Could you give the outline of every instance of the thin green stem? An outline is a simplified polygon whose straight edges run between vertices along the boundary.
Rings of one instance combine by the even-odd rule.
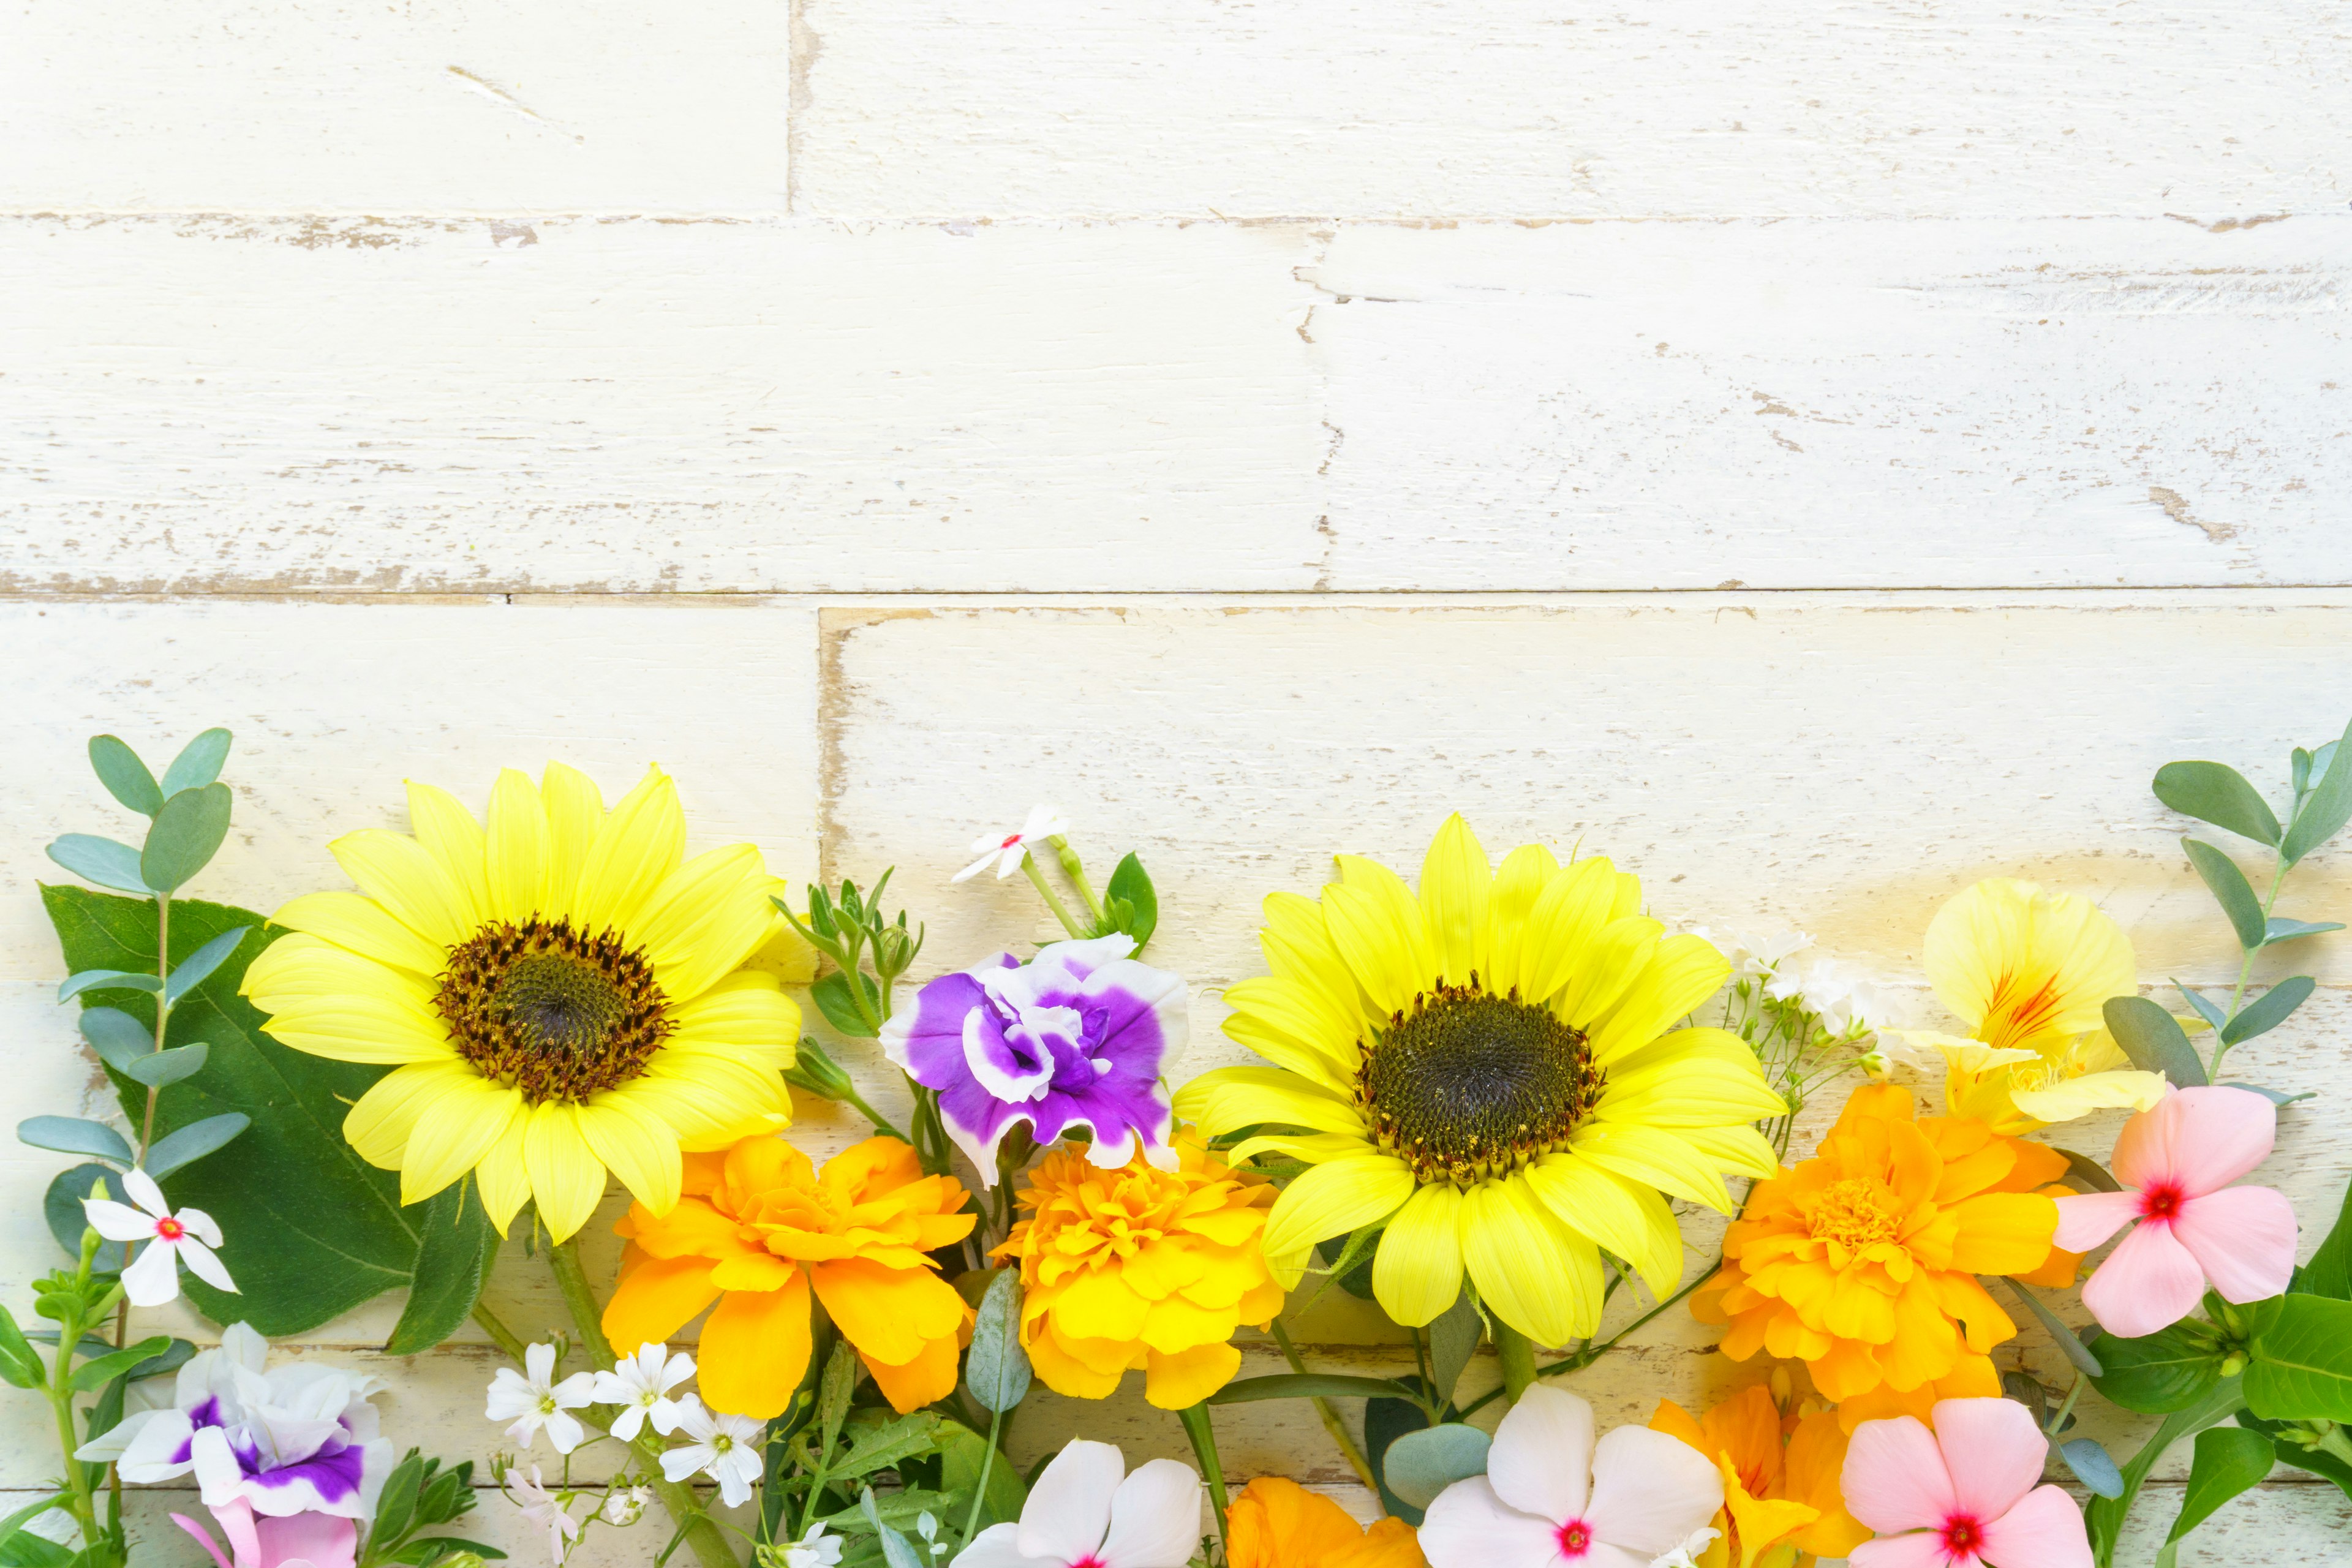
[[[67,1480],[72,1500],[72,1512],[82,1531],[86,1546],[96,1547],[102,1539],[87,1471],[74,1455],[79,1444],[70,1380],[73,1368],[73,1347],[80,1342],[83,1326],[78,1311],[69,1312],[61,1324],[48,1392],[63,1455]]]
[[[486,1304],[478,1300],[471,1313],[473,1321],[485,1331],[500,1350],[511,1359],[519,1363],[525,1359],[526,1345]]]
[[[1178,1413],[1202,1467],[1214,1511],[1218,1539],[1229,1556],[1227,1512],[1229,1507],[1224,1480],[1208,1407],[1205,1402],[1183,1408]]]
[[[2077,1370],[2072,1385],[2063,1402],[2055,1414],[2051,1416],[2044,1429],[2046,1435],[2055,1436],[2062,1430],[2088,1383],[2087,1379]]]
[[[1547,1377],[1581,1370],[1615,1347],[1621,1341],[1680,1301],[1720,1269],[1721,1256],[1675,1292],[1604,1341],[1591,1342],[1570,1357],[1536,1370],[1536,1375]],[[1500,1388],[1487,1392],[1459,1410],[1464,1419],[1506,1392]]]
[[[1076,939],[1085,939],[1090,932],[1076,922],[1062,900],[1046,880],[1034,857],[1024,850],[1021,868],[1070,937]]]
[[[1348,1431],[1344,1422],[1328,1400],[1316,1395],[1310,1401],[1326,1428],[1360,1479],[1377,1498],[1380,1487],[1362,1451]],[[1293,1373],[1304,1374],[1307,1372],[1280,1317],[1271,1320],[1271,1331]],[[1427,1375],[1424,1363],[1423,1380],[1427,1387]],[[1416,1331],[1417,1351],[1421,1336]]]
[[[1056,835],[1047,839],[1055,850],[1060,864],[1098,924],[1105,920],[1105,909],[1090,883],[1079,857],[1065,837]]]
[[[1491,1328],[1492,1337],[1501,1366],[1504,1394],[1513,1405],[1535,1384],[1538,1375],[1533,1345],[1527,1336],[1497,1316],[1493,1321]]]
[[[1003,1411],[992,1410],[987,1450],[980,1471],[963,1533],[963,1542],[968,1545],[975,1534],[1002,1430]]]
[[[702,1512],[691,1487],[668,1480],[660,1468],[661,1438],[646,1426],[630,1446],[644,1460],[647,1480],[675,1521],[684,1528],[687,1542],[704,1568],[739,1568],[735,1553],[715,1521]],[[576,1236],[550,1247],[547,1253],[551,1271],[590,1361],[599,1370],[611,1371],[616,1359],[601,1325],[601,1312],[580,1260]]]
[[[909,1142],[906,1135],[878,1111],[874,1109],[851,1087],[844,1091],[844,1098],[880,1132],[902,1142]]]

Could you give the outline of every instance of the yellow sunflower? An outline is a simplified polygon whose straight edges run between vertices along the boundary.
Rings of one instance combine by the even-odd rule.
[[[1443,826],[1423,864],[1418,898],[1388,868],[1344,855],[1320,901],[1279,892],[1267,899],[1262,942],[1272,974],[1232,986],[1226,1032],[1276,1066],[1216,1068],[1176,1096],[1177,1111],[1213,1136],[1257,1126],[1230,1157],[1273,1150],[1310,1164],[1284,1192],[1268,1219],[1264,1249],[1285,1284],[1296,1283],[1314,1243],[1369,1226],[1383,1226],[1372,1266],[1375,1297],[1400,1325],[1426,1325],[1457,1300],[1465,1272],[1488,1311],[1539,1344],[1559,1345],[1597,1329],[1602,1302],[1601,1248],[1630,1264],[1661,1297],[1680,1280],[1683,1247],[1666,1195],[1732,1211],[1722,1172],[1769,1176],[1778,1163],[1752,1121],[1784,1110],[1745,1043],[1722,1029],[1674,1027],[1725,982],[1727,962],[1701,938],[1668,935],[1640,910],[1639,881],[1596,857],[1563,868],[1540,846],[1514,849],[1496,870],[1458,815]]]
[[[686,826],[673,782],[656,768],[608,814],[594,784],[580,772],[551,763],[541,784],[505,769],[491,790],[487,829],[445,791],[408,784],[414,837],[373,828],[344,836],[328,847],[362,892],[320,892],[293,900],[274,919],[291,930],[249,966],[243,988],[283,1045],[328,1058],[394,1067],[351,1108],[344,1136],[371,1164],[401,1171],[402,1202],[417,1203],[472,1172],[488,1214],[502,1233],[527,1199],[556,1241],[575,1233],[603,1198],[608,1169],[654,1214],[667,1213],[680,1196],[681,1150],[713,1151],[789,1121],[790,1101],[779,1071],[794,1061],[800,1014],[773,975],[741,967],[772,934],[771,879],[755,847],[738,844],[685,860]]]

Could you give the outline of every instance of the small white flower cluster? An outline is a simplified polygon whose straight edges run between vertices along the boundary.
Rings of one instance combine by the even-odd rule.
[[[1836,1038],[1855,1038],[1903,1024],[1906,1010],[1899,994],[1875,982],[1853,965],[1825,956],[1808,954],[1814,939],[1798,931],[1759,933],[1694,927],[1692,931],[1721,950],[1732,966],[1732,983],[1753,983],[1764,996],[1777,1003],[1793,1003],[1820,1020],[1821,1026]]]

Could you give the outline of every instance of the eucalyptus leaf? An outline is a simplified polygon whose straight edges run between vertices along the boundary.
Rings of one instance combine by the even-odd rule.
[[[129,1062],[153,1054],[156,1044],[152,1029],[119,1009],[90,1005],[83,1010],[79,1019],[80,1032],[103,1061],[121,1071]]]
[[[150,892],[142,877],[140,853],[136,848],[110,838],[82,834],[67,834],[49,844],[47,853],[53,861],[88,881],[135,895]]]
[[[2028,1288],[2013,1279],[2007,1279],[2006,1283],[2011,1293],[2025,1306],[2068,1359],[2084,1375],[2095,1379],[2102,1376],[2102,1364],[2070,1327],[2050,1311]]]
[[[2309,922],[2273,916],[2267,919],[2263,945],[2268,946],[2346,929],[2344,922]]]
[[[2155,774],[2151,787],[2158,798],[2169,808],[2269,846],[2281,843],[2281,829],[2272,807],[2242,775],[2225,764],[2200,760],[2168,763]]]
[[[2231,923],[2242,949],[2253,950],[2264,944],[2265,919],[2258,897],[2235,862],[2219,847],[2192,837],[2183,837],[2180,841],[2190,860]]]
[[[1364,1447],[1381,1500],[1387,1511],[1416,1528],[1423,1522],[1423,1510],[1397,1495],[1385,1482],[1384,1454],[1402,1436],[1433,1425],[1421,1404],[1422,1385],[1417,1376],[1401,1380],[1397,1395],[1370,1399],[1363,1409]]]
[[[86,1163],[68,1168],[52,1179],[43,1196],[44,1218],[54,1238],[69,1258],[79,1258],[83,1235],[89,1227],[82,1201],[90,1196],[98,1181],[105,1180],[110,1194],[119,1200],[122,1191],[120,1172],[106,1164]],[[102,1240],[93,1258],[93,1268],[98,1272],[118,1273],[125,1263],[125,1248],[120,1241]]]
[[[192,1076],[202,1068],[208,1056],[209,1047],[200,1040],[186,1047],[148,1053],[118,1067],[125,1075],[151,1088],[160,1089]]]
[[[172,957],[180,963],[211,939],[238,925],[257,928],[208,983],[171,1011],[165,1045],[210,1044],[205,1068],[160,1098],[155,1125],[160,1135],[223,1112],[247,1111],[254,1121],[231,1159],[198,1162],[163,1180],[172,1203],[203,1208],[234,1238],[233,1272],[243,1294],[225,1294],[189,1276],[182,1287],[198,1310],[217,1322],[246,1321],[270,1338],[301,1332],[413,1279],[423,1209],[404,1212],[398,1201],[398,1173],[369,1166],[342,1139],[340,1127],[352,1104],[391,1068],[331,1061],[285,1048],[262,1032],[260,1016],[237,994],[247,962],[282,931],[249,910],[190,899],[173,903]],[[153,970],[156,959],[156,912],[153,902],[50,885],[41,894],[71,966]],[[152,1038],[153,1000],[132,995],[121,1007]],[[143,1117],[149,1090],[116,1074],[126,1109]]]
[[[108,792],[121,805],[152,818],[164,804],[164,792],[159,787],[152,773],[131,747],[111,733],[91,737],[87,749],[93,770]]]
[[[992,1281],[978,1310],[965,1371],[966,1383],[974,1399],[985,1409],[998,1414],[1018,1405],[1029,1391],[1033,1372],[1019,1338],[1021,1295],[1017,1270],[1006,1268]]]
[[[2180,1541],[2226,1502],[2261,1482],[2270,1472],[2277,1457],[2273,1440],[2258,1432],[2233,1426],[2213,1427],[2199,1433],[2195,1440],[2191,1468],[2179,1513],[2167,1539],[2170,1542]]]
[[[227,729],[215,728],[203,731],[188,742],[167,767],[161,784],[162,794],[167,797],[211,784],[216,778],[230,751],[233,737]]]
[[[16,1131],[20,1141],[32,1146],[60,1152],[90,1155],[128,1167],[135,1162],[134,1152],[123,1137],[112,1128],[87,1119],[46,1115],[30,1118],[20,1122]]]
[[[184,1125],[158,1140],[149,1148],[146,1163],[147,1173],[159,1181],[225,1146],[251,1126],[249,1116],[231,1110]]]
[[[1481,1338],[1484,1324],[1466,1290],[1458,1295],[1453,1306],[1428,1325],[1432,1377],[1437,1400],[1450,1402],[1461,1373],[1466,1367]]]
[[[171,971],[163,993],[167,1005],[173,1005],[209,977],[237,947],[251,928],[237,927],[215,937]]]
[[[213,783],[171,795],[154,819],[141,855],[141,875],[147,887],[167,893],[188,882],[206,866],[225,838],[230,821],[233,799],[227,785]]]
[[[2333,760],[2344,754],[2341,740],[2323,775],[2304,802],[2282,839],[2277,841],[2283,866],[2291,867],[2315,850],[2352,820],[2352,767],[2336,768]],[[2347,723],[2345,737],[2352,740],[2352,723]]]
[[[1388,1488],[1411,1505],[1425,1510],[1445,1488],[1456,1481],[1485,1473],[1492,1439],[1480,1429],[1462,1423],[1448,1423],[1404,1434],[1389,1446],[1383,1458],[1383,1478]]]
[[[2123,1190],[2116,1178],[2095,1161],[2077,1152],[2062,1148],[2055,1151],[2064,1156],[2068,1162],[2070,1177],[2076,1178],[2093,1191],[2112,1193]]]
[[[1117,864],[1106,886],[1106,899],[1120,900],[1128,906],[1119,928],[1133,938],[1139,953],[1156,930],[1159,910],[1155,887],[1136,854],[1130,852]]]
[[[2304,1091],[2291,1094],[2251,1083],[2232,1080],[2220,1086],[2242,1089],[2259,1095],[2271,1101],[2274,1107],[2283,1107],[2316,1098],[2316,1091]]]
[[[2102,1011],[2110,1033],[2137,1069],[2160,1073],[2178,1088],[2205,1087],[2207,1079],[2203,1068],[2179,1023],[2156,1002],[2137,996],[2118,996],[2106,1001]]]
[[[2253,1336],[2243,1381],[2247,1407],[2266,1419],[2352,1421],[2352,1302],[2309,1294],[2289,1294]]]
[[[156,994],[161,993],[164,983],[154,974],[111,969],[89,969],[75,973],[60,984],[58,1000],[61,1003],[89,991],[118,989]]]
[[[2078,1479],[2096,1496],[2119,1499],[2124,1489],[2123,1478],[2113,1458],[2100,1444],[2089,1438],[2075,1438],[2059,1446],[2059,1453]]]
[[[2262,996],[2246,1005],[2221,1031],[2221,1039],[2231,1047],[2272,1030],[2280,1025],[2313,993],[2316,984],[2311,976],[2295,976],[2276,984]]]
[[[2175,979],[2172,983],[2176,989],[2197,1015],[2210,1028],[2219,1031],[2226,1021],[2226,1014],[2221,1006]]]

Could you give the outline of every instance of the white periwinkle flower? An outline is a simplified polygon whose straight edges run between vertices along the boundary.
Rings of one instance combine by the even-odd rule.
[[[192,1207],[172,1212],[159,1186],[145,1171],[134,1167],[122,1174],[122,1185],[137,1208],[106,1199],[88,1198],[82,1201],[88,1224],[104,1238],[129,1244],[136,1250],[120,1279],[131,1303],[142,1307],[159,1306],[176,1299],[180,1292],[177,1265],[184,1261],[192,1273],[217,1289],[236,1294],[237,1287],[213,1250],[223,1243],[220,1226],[205,1212]]]
[[[621,1408],[609,1431],[622,1441],[634,1441],[648,1419],[656,1432],[667,1436],[677,1428],[680,1405],[669,1396],[669,1391],[693,1374],[696,1363],[687,1353],[669,1354],[665,1344],[646,1343],[632,1356],[621,1359],[613,1370],[593,1374],[593,1400]]]
[[[1181,1568],[1200,1548],[1202,1485],[1195,1471],[1171,1459],[1152,1459],[1127,1475],[1122,1453],[1116,1446],[1075,1438],[1050,1462],[1028,1494],[1018,1523],[999,1523],[980,1533],[953,1561],[952,1568]]]
[[[530,1447],[538,1431],[544,1427],[557,1453],[568,1455],[587,1438],[582,1423],[568,1412],[595,1402],[595,1378],[587,1373],[575,1373],[558,1383],[552,1382],[556,1358],[552,1343],[536,1343],[526,1348],[524,1374],[510,1368],[499,1368],[489,1387],[486,1406],[487,1419],[511,1422],[505,1434],[521,1448]]]
[[[1033,807],[1021,830],[1003,836],[984,836],[973,841],[971,851],[980,857],[950,879],[959,882],[976,876],[994,861],[999,880],[1013,874],[1032,847],[1053,837],[1066,835],[1068,827],[1055,805],[1042,804]]]
[[[763,1468],[761,1440],[764,1423],[743,1415],[709,1412],[694,1394],[678,1402],[680,1429],[690,1441],[662,1455],[661,1463],[667,1479],[676,1483],[698,1473],[707,1473],[718,1483],[723,1503],[735,1507],[748,1501]]]

